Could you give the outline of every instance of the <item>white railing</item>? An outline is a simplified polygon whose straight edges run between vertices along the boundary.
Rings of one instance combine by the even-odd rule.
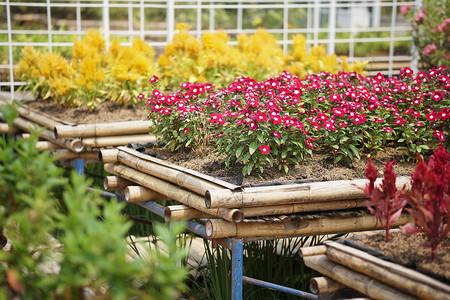
[[[399,12],[400,7],[406,5],[418,5],[420,0],[409,1],[361,0],[345,1],[337,0],[315,1],[207,1],[199,0],[195,1],[107,0],[45,0],[33,2],[26,2],[3,0],[0,4],[0,23],[0,46],[2,56],[0,63],[0,87],[2,91],[11,91],[11,98],[16,87],[25,84],[14,79],[13,69],[18,60],[19,49],[24,46],[46,47],[51,51],[59,47],[72,47],[73,42],[58,40],[57,36],[76,36],[80,38],[90,27],[101,28],[107,42],[113,37],[121,37],[124,44],[130,44],[133,38],[140,37],[154,47],[157,53],[161,53],[166,45],[174,36],[176,23],[182,22],[191,24],[190,33],[200,39],[204,32],[222,29],[231,36],[230,44],[237,44],[236,36],[241,33],[254,33],[258,27],[264,27],[270,33],[276,36],[285,53],[290,49],[293,34],[305,34],[308,46],[319,44],[326,46],[328,53],[334,53],[338,45],[344,44],[348,45],[347,61],[368,60],[373,68],[368,74],[381,72],[389,77],[396,74],[401,66],[415,67],[412,48],[411,27]],[[381,42],[389,44],[386,53],[373,56],[357,54],[358,47],[364,43],[376,44]],[[399,41],[410,45],[405,53],[396,53],[395,46]],[[41,41],[20,41],[17,37],[21,35],[32,37],[41,37]],[[383,33],[384,37],[364,37],[359,35],[366,33]],[[36,24],[36,30],[24,29],[23,23]],[[62,19],[56,19],[56,10],[60,18],[62,9],[67,15]],[[234,19],[224,24],[224,15]],[[89,12],[95,10],[97,18],[93,19]],[[119,20],[114,17],[119,15],[124,16]]]

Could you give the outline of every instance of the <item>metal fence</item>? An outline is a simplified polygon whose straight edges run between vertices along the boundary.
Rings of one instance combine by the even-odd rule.
[[[361,0],[345,1],[336,0],[320,1],[198,1],[102,0],[70,0],[14,1],[7,0],[0,2],[0,87],[2,91],[11,91],[11,99],[15,89],[19,86],[25,84],[14,79],[14,65],[18,62],[20,49],[27,45],[56,51],[73,46],[73,35],[79,38],[90,28],[101,29],[108,44],[115,37],[119,37],[123,45],[130,44],[133,38],[138,37],[145,40],[154,47],[157,53],[161,53],[174,36],[176,23],[188,23],[191,27],[190,33],[198,38],[205,32],[221,29],[230,35],[230,44],[237,44],[237,35],[241,33],[253,34],[260,26],[276,37],[285,53],[289,51],[294,34],[306,35],[308,47],[318,44],[325,45],[327,52],[347,56],[349,62],[360,60],[369,61],[369,74],[380,72],[389,76],[396,74],[401,66],[410,66],[415,69],[410,23],[400,14],[400,7],[407,5],[415,6],[420,4],[420,0],[408,1]]]

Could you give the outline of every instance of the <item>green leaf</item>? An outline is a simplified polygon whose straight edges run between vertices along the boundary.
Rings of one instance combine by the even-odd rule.
[[[249,152],[245,154],[243,159],[243,163],[246,164],[249,160],[251,156],[251,155]]]
[[[359,153],[357,149],[354,145],[350,144],[349,147],[349,148],[358,159],[360,159],[360,157]]]
[[[254,153],[258,147],[258,145],[256,141],[254,141],[250,143],[249,150],[250,155]]]
[[[236,152],[236,158],[240,157],[240,156],[242,153],[244,149],[244,146],[242,146],[238,148]],[[228,149],[227,150],[228,152]]]

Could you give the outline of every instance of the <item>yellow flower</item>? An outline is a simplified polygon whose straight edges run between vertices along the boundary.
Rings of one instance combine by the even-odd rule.
[[[74,58],[79,59],[81,59],[86,56],[88,52],[87,45],[82,42],[84,41],[80,40],[75,40],[74,43],[72,50],[72,54]]]
[[[101,69],[97,69],[94,76],[94,80],[97,82],[103,82],[105,79],[105,72]]]
[[[107,55],[111,60],[112,57],[112,59],[116,58],[119,54],[120,50],[120,40],[119,42],[118,38],[114,38],[111,43],[111,45],[108,50]]]
[[[329,72],[335,74],[337,73],[339,64],[338,63],[337,58],[335,54],[330,54],[332,55],[326,55],[326,56],[322,58],[323,66],[323,71]]]
[[[303,60],[307,53],[307,45],[305,36],[301,35],[302,34],[298,34],[293,37],[293,53],[294,59],[299,60]]]
[[[136,52],[141,53],[148,57],[148,58],[153,59],[154,53],[154,49],[144,41],[143,40],[139,38],[135,38],[133,41],[132,46],[132,50]]]
[[[185,23],[177,23],[176,25],[176,29],[180,31],[180,32],[183,31],[187,31],[192,28],[191,27],[189,24]]]
[[[96,67],[94,63],[91,58],[87,56],[81,62],[80,69],[79,71],[80,75],[85,77],[90,78],[94,76],[96,71]]]
[[[165,67],[169,65],[170,63],[170,62],[166,55],[160,55],[158,58],[158,63],[161,67]]]
[[[100,53],[104,51],[106,43],[104,38],[103,35],[101,35],[99,30],[94,29],[90,28],[92,29],[89,29],[86,35],[83,40],[84,42],[88,47],[93,49],[96,53]]]
[[[318,58],[316,59],[320,59],[322,58],[326,55],[326,51],[324,47],[320,45],[318,45],[311,47],[310,52],[310,53],[312,56]]]

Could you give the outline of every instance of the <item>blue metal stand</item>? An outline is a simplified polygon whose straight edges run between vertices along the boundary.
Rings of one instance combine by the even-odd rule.
[[[286,287],[272,283],[267,282],[255,279],[249,277],[243,276],[243,282],[274,290],[280,291],[286,293],[301,297],[303,297],[309,299],[318,299],[317,295]]]
[[[238,300],[242,299],[243,285],[243,238],[233,238],[231,242],[232,250],[232,269],[231,273],[232,295],[232,300]]]
[[[78,175],[84,175],[84,159],[75,159],[75,163],[76,169]]]

